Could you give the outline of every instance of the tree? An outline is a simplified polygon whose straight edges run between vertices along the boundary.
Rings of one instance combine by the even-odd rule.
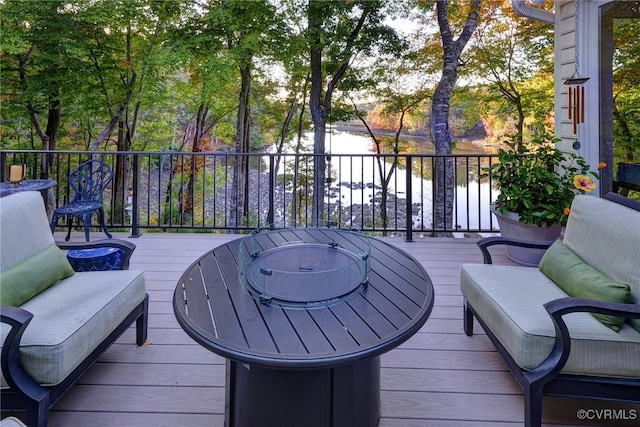
[[[65,1],[37,2],[6,1],[0,4],[3,25],[2,50],[3,70],[1,74],[3,107],[5,118],[7,106],[19,116],[22,111],[28,115],[31,127],[40,144],[34,142],[32,133],[28,137],[31,141],[32,149],[56,150],[62,122],[62,103],[68,97],[73,85],[69,78],[75,62],[69,51],[73,25],[72,15],[64,11]],[[39,174],[40,178],[49,178],[52,157],[43,156]],[[52,190],[47,191],[47,210],[51,212],[55,202]],[[42,121],[43,112],[46,117],[46,125]]]
[[[452,157],[444,157],[452,154],[452,138],[449,129],[449,102],[458,77],[458,70],[462,52],[477,26],[480,15],[481,0],[470,0],[466,5],[466,18],[458,39],[454,38],[449,19],[448,2],[444,0],[436,0],[436,7],[437,18],[442,44],[442,72],[440,80],[433,95],[431,113],[432,135],[437,155],[443,156],[436,159],[436,170],[434,175],[435,199],[435,230],[453,229],[453,199],[455,184],[454,162]],[[447,235],[448,233],[437,232],[437,235]]]
[[[69,14],[59,13],[65,1],[37,2],[29,2],[8,1],[0,4],[3,24],[2,50],[3,70],[1,75],[3,108],[6,116],[6,107],[20,109],[27,113],[37,137],[42,145],[36,148],[56,150],[61,123],[62,88],[68,86],[67,77],[71,63],[65,41],[69,36],[69,29],[72,24]],[[46,168],[41,171],[43,179],[47,177],[49,172]],[[46,113],[46,122],[43,127],[42,113]],[[57,33],[59,37],[50,37],[50,31]]]
[[[640,77],[640,43],[634,35],[640,30],[640,18],[617,20],[614,27],[616,44],[616,51],[614,57],[614,128],[616,152],[621,160],[633,162],[640,153]]]
[[[367,114],[360,110],[355,99],[349,94],[353,108],[352,112],[364,125],[375,146],[377,168],[381,182],[380,213],[383,229],[388,226],[387,202],[390,189],[390,185],[397,168],[402,166],[397,155],[404,151],[400,144],[401,136],[411,119],[411,115],[422,111],[425,101],[431,94],[430,82],[431,78],[425,71],[422,62],[414,60],[416,52],[412,49],[407,49],[399,55],[380,57],[367,71],[359,71],[354,79],[352,73],[345,78],[345,87],[350,88],[364,99],[375,99],[378,104]],[[379,135],[375,132],[376,128],[394,132],[392,136]],[[407,173],[411,173],[411,165],[405,165]],[[396,156],[384,157],[389,151]]]
[[[637,162],[637,158],[640,157],[640,87],[640,44],[635,36],[640,29],[640,18],[627,18],[614,21],[614,30],[616,46],[614,57],[613,113],[614,137],[614,163],[622,162]],[[620,188],[620,193],[629,196],[629,190],[625,188]]]
[[[309,105],[314,127],[314,155],[312,220],[314,225],[319,225],[324,220],[324,199],[326,179],[325,137],[327,121],[331,119],[332,105],[332,98],[347,70],[351,67],[356,56],[360,54],[371,55],[377,48],[386,53],[397,49],[401,44],[401,40],[393,29],[383,23],[386,1],[358,0],[340,2],[317,0],[309,0],[307,5],[308,39],[310,54],[311,83]]]
[[[232,123],[233,113],[237,110],[239,85],[237,81],[237,66],[229,54],[226,34],[220,29],[226,17],[219,3],[210,3],[208,10],[188,9],[189,14],[185,16],[185,25],[175,27],[171,39],[176,46],[177,56],[185,75],[175,80],[176,91],[180,96],[177,102],[185,107],[186,120],[178,124],[184,133],[180,150],[189,150],[194,153],[210,151],[214,142],[230,142],[235,135],[235,127]],[[195,189],[197,176],[205,169],[206,157],[199,156],[174,164],[168,186],[174,186],[173,175],[181,172],[185,178],[179,180],[180,207],[180,221],[185,222],[192,218],[196,195]],[[166,203],[171,203],[168,190]]]
[[[383,109],[384,115],[392,115],[396,116],[395,130],[391,144],[391,151],[396,155],[392,157],[390,167],[386,169],[384,156],[382,148],[384,144],[372,129],[363,113],[359,111],[355,101],[353,104],[355,114],[365,127],[375,144],[376,160],[382,188],[380,200],[380,213],[382,221],[382,226],[385,230],[388,226],[387,203],[390,183],[398,166],[399,161],[397,156],[400,152],[400,138],[405,125],[405,117],[421,103],[427,96],[426,91],[418,91],[413,94],[405,95],[394,93],[386,90],[387,97]],[[407,173],[411,173],[410,169],[410,165],[407,165]]]
[[[490,88],[499,94],[507,103],[516,119],[515,128],[511,133],[522,136],[525,132],[524,126],[528,113],[527,109],[533,109],[532,97],[545,94],[545,99],[538,100],[537,104],[548,106],[543,115],[547,116],[552,112],[553,96],[552,78],[548,80],[548,87],[543,90],[539,87],[532,91],[530,82],[535,76],[553,72],[553,40],[548,25],[535,20],[518,19],[509,3],[502,0],[493,0],[488,3],[482,21],[478,27],[476,41],[470,50],[474,58],[469,67],[471,74],[480,80],[492,83]],[[541,120],[536,124],[540,127]]]
[[[216,6],[210,9],[208,18],[212,29],[222,35],[226,44],[227,54],[239,71],[240,81],[237,112],[235,145],[236,153],[242,154],[250,151],[251,108],[250,95],[256,57],[270,55],[272,35],[276,32],[275,11],[274,5],[266,1],[220,0]],[[231,226],[240,225],[242,217],[246,219],[248,212],[248,158],[244,156],[239,156],[234,169],[232,196],[229,221]]]
[[[180,15],[180,0],[151,1],[147,0],[137,2],[121,1],[88,2],[78,6],[75,12],[78,46],[87,51],[83,63],[89,72],[88,84],[95,92],[103,95],[102,112],[106,122],[102,130],[90,144],[90,150],[97,150],[110,139],[116,130],[115,142],[117,151],[131,151],[142,106],[146,99],[150,99],[148,92],[161,91],[165,80],[174,70],[166,56],[167,51],[161,48],[167,37],[166,26]],[[124,197],[129,188],[130,160],[126,155],[115,158],[111,216],[124,219]]]

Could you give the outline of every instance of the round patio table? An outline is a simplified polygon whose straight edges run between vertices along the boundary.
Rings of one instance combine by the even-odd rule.
[[[0,183],[0,194],[5,195],[13,194],[13,193],[25,191],[42,191],[53,187],[57,185],[57,183],[55,180],[45,179],[36,179],[32,180],[24,180],[16,184],[6,181]]]
[[[380,415],[380,355],[398,346],[419,330],[429,317],[434,304],[434,292],[432,282],[422,266],[407,253],[378,239],[371,238],[368,280],[361,290],[336,303],[289,307],[270,304],[251,295],[239,282],[238,265],[242,266],[239,250],[242,239],[231,241],[204,254],[187,269],[178,282],[174,295],[173,308],[179,324],[196,342],[227,359],[225,417],[227,426],[377,426]],[[327,230],[320,228],[297,228],[270,232],[274,247],[284,242],[327,242]],[[347,239],[336,244],[348,248]]]

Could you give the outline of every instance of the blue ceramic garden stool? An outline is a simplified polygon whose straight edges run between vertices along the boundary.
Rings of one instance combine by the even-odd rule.
[[[91,271],[96,271],[115,270],[119,269],[124,252],[120,249],[112,247],[102,247],[100,248],[70,250],[67,254],[67,258],[74,270],[78,272]]]

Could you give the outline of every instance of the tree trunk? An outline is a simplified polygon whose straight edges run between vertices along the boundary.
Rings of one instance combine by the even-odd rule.
[[[303,132],[303,120],[306,109],[306,98],[307,90],[310,79],[310,75],[308,73],[305,79],[302,93],[303,95],[302,104],[300,109],[297,133],[297,140],[295,150],[295,154],[298,155],[301,151]],[[298,191],[299,177],[299,167],[295,167],[294,170],[292,194],[293,195],[292,206],[292,212],[291,217],[293,222],[297,224],[299,210],[298,205],[300,202],[300,191]],[[300,164],[299,157],[296,157],[296,162]]]
[[[437,0],[436,4],[438,21],[443,47],[443,66],[441,79],[433,95],[431,117],[433,137],[437,155],[443,156],[436,159],[436,169],[434,173],[434,196],[435,201],[434,226],[436,236],[448,236],[452,233],[446,230],[453,230],[453,209],[455,186],[455,164],[452,156],[452,140],[449,127],[449,101],[457,80],[459,60],[464,47],[477,27],[481,0],[470,0],[471,8],[461,34],[457,40],[453,38],[448,19],[447,0]]]
[[[288,135],[290,132],[290,125],[298,107],[298,104],[294,101],[291,105],[287,113],[287,115],[281,129],[280,139],[276,148],[276,156],[274,156],[273,176],[270,176],[275,188],[277,184],[276,180],[282,159],[281,154]],[[275,220],[274,212],[272,210],[272,205],[270,205],[269,210],[266,217]],[[275,198],[275,193],[270,196]]]
[[[110,215],[114,224],[120,223],[125,224],[125,192],[128,191],[128,183],[127,179],[129,167],[128,164],[130,157],[126,155],[116,155],[113,171],[111,206],[111,210]],[[117,151],[130,151],[131,142],[126,114],[118,125]]]
[[[32,111],[30,115],[32,125],[41,141],[43,150],[55,150],[57,146],[57,138],[61,123],[61,114],[60,103],[57,99],[57,90],[53,96],[49,106],[48,115],[47,128],[43,132],[37,113],[29,107]],[[48,179],[50,176],[50,171],[53,165],[54,154],[48,154],[42,156],[42,162],[38,176],[42,179]],[[55,196],[53,188],[46,189],[45,206],[48,218],[51,219],[56,203]]]
[[[387,237],[388,233],[386,229],[388,225],[387,204],[389,189],[389,184],[398,163],[398,158],[394,157],[391,167],[388,173],[385,173],[384,160],[381,150],[381,144],[379,140],[376,136],[364,117],[358,110],[355,102],[352,102],[357,117],[363,124],[367,132],[372,139],[376,147],[376,160],[378,171],[380,177],[382,189],[380,204],[380,212],[383,230],[382,235]],[[398,147],[399,137],[403,125],[403,121],[401,117],[399,128],[394,141],[394,153],[397,155],[399,151]],[[410,173],[409,169],[406,173]],[[402,118],[404,115],[403,111]]]
[[[311,85],[309,104],[314,127],[314,153],[312,225],[319,226],[324,222],[324,197],[326,181],[326,161],[325,150],[326,122],[331,115],[332,94],[338,83],[344,75],[349,66],[352,54],[352,48],[371,10],[364,9],[355,26],[347,38],[344,49],[346,54],[339,67],[328,83],[323,97],[321,92],[324,88],[324,77],[322,73],[322,53],[323,43],[321,35],[322,31],[321,27],[324,10],[323,0],[309,0],[307,17],[311,49],[310,53]]]
[[[128,203],[127,198],[129,194],[129,186],[131,171],[131,155],[118,155],[115,160],[115,166],[113,171],[112,200],[111,204],[112,206],[111,216],[114,223],[126,224],[126,213],[125,209]],[[129,107],[126,108],[122,118],[119,123],[118,129],[117,150],[123,152],[127,152],[131,151],[136,127],[140,102],[137,102],[135,106],[132,121],[129,120]]]
[[[97,151],[100,149],[100,145],[105,141],[116,127],[123,116],[126,110],[133,95],[133,91],[132,86],[126,93],[124,102],[122,103],[117,112],[114,116],[112,116],[110,121],[108,124],[92,143],[90,147],[92,151]]]
[[[524,135],[524,128],[525,116],[524,109],[523,109],[521,97],[517,94],[515,104],[516,104],[516,108],[518,112],[518,121],[516,125],[516,130],[517,134],[521,136],[520,139],[520,143],[522,140],[522,135]]]
[[[183,201],[181,207],[181,216],[184,224],[185,219],[193,218],[193,214],[195,195],[195,180],[199,171],[203,165],[200,157],[192,156],[185,166],[184,174],[188,174],[187,187],[183,194]],[[208,107],[201,103],[197,113],[192,140],[191,153],[197,153],[202,152],[202,141],[204,133],[205,123],[208,112]]]
[[[322,72],[322,49],[320,36],[322,17],[321,6],[317,0],[310,0],[308,10],[308,26],[312,35],[310,56],[311,84],[309,106],[314,128],[313,188],[312,217],[312,226],[320,226],[323,222],[325,181],[325,173],[326,161],[325,156],[326,116],[327,112],[323,108],[322,91],[324,84]]]
[[[455,186],[453,158],[449,157],[452,153],[452,139],[450,133],[448,120],[450,95],[457,78],[455,72],[443,70],[442,78],[434,93],[432,103],[432,133],[436,150],[436,155],[441,156],[436,158],[434,175],[434,188],[435,208],[434,217],[435,221],[434,230],[451,230],[453,226],[453,199]],[[436,231],[436,236],[444,236],[449,233]]]
[[[46,130],[45,132],[48,138],[48,149],[53,150],[57,149],[58,136],[61,125],[61,103],[59,100],[59,94],[58,90],[55,90],[51,97]],[[44,172],[48,175],[42,178],[48,178],[49,172],[48,170]]]
[[[57,150],[57,145],[59,132],[61,125],[61,103],[58,98],[59,94],[58,90],[55,90],[51,98],[46,130],[44,135],[41,135],[42,145],[44,150]],[[43,162],[40,174],[40,179],[49,179],[51,175],[51,168],[53,167],[54,155],[49,154],[42,157]],[[52,217],[56,204],[55,196],[53,187],[46,190],[46,210],[49,220]]]
[[[248,214],[246,207],[248,203],[247,187],[248,181],[248,157],[241,155],[249,152],[250,142],[250,107],[249,100],[251,81],[251,73],[250,66],[240,67],[241,79],[241,88],[239,96],[239,105],[236,126],[236,152],[238,154],[234,170],[232,185],[232,192],[230,212],[230,227],[239,227],[242,223],[242,218],[246,218]]]
[[[34,106],[29,102],[27,106],[31,122],[42,145],[42,149],[47,150],[55,150],[57,147],[58,136],[61,124],[61,104],[59,100],[59,92],[56,87],[52,92],[50,99],[48,115],[47,128],[43,131],[38,115]],[[35,46],[31,46],[22,59],[19,64],[19,78],[24,87],[27,87],[27,78],[26,67],[34,50]],[[53,160],[53,154],[43,156],[39,177],[45,180],[49,178]],[[51,187],[47,192],[45,204],[46,212],[50,220],[56,203],[53,190]]]

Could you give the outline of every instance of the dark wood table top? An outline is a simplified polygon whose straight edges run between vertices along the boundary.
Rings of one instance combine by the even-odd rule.
[[[242,239],[237,239],[206,253],[189,267],[178,282],[174,296],[174,311],[181,326],[195,341],[212,351],[227,358],[247,364],[273,368],[300,369],[335,367],[377,356],[398,346],[419,330],[431,313],[434,301],[434,292],[432,282],[422,266],[407,253],[380,240],[371,238],[369,281],[362,291],[348,300],[335,305],[318,308],[283,308],[265,304],[249,296],[238,282],[239,246]],[[302,232],[306,242],[323,229],[294,229],[279,232],[283,239],[298,240]]]

